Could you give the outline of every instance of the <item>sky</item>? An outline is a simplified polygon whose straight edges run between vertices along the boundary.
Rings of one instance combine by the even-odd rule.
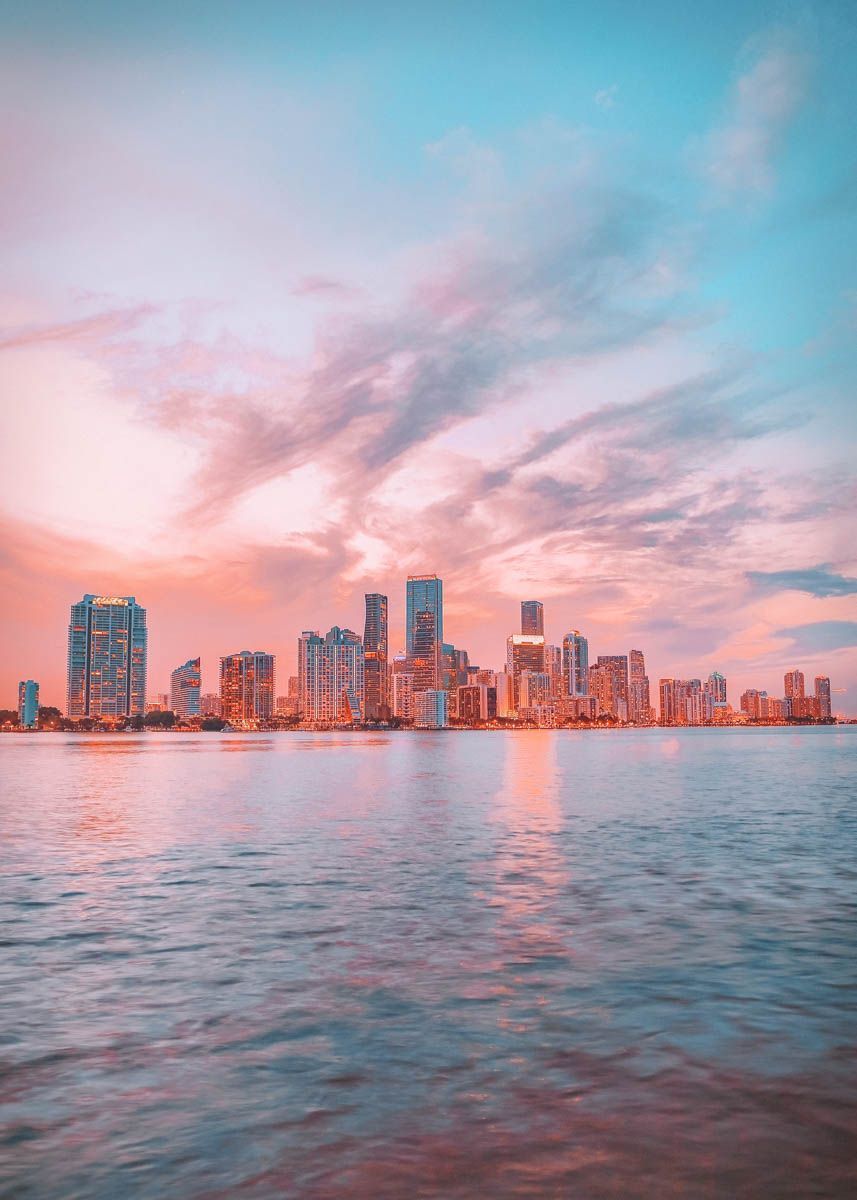
[[[0,706],[12,706],[18,679],[38,678],[43,703],[64,706],[68,607],[85,593],[134,595],[149,611],[149,694],[167,690],[171,668],[201,654],[204,690],[216,689],[219,655],[247,648],[275,652],[283,692],[301,629],[362,628],[364,591],[390,595],[392,653],[402,645],[406,574],[436,571],[444,580],[446,636],[481,666],[500,668],[524,598],[543,599],[549,641],[580,628],[593,655],[644,649],[650,679],[726,674],[733,705],[748,685],[782,696],[785,669],[831,676],[835,711],[857,714],[857,564],[855,462],[857,355],[857,9],[852,3],[479,3],[10,3],[0,0],[0,523]]]

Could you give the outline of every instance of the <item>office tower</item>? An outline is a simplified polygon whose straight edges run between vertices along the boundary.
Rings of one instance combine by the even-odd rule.
[[[197,656],[171,672],[171,689],[169,699],[169,707],[177,717],[185,718],[201,715],[201,660]]]
[[[392,678],[392,700],[393,716],[409,721],[413,719],[414,679],[413,673],[404,670],[394,671]]]
[[[357,723],[364,719],[365,705],[365,661],[363,645],[358,635],[352,631],[333,626],[323,638],[316,632],[303,632],[299,641],[298,661],[302,673],[300,681],[301,711],[305,721],[324,724]]]
[[[443,689],[430,689],[415,694],[413,699],[414,709],[414,727],[419,728],[444,728],[448,726],[448,692]]]
[[[513,634],[507,638],[507,672],[512,682],[512,703],[515,710],[519,707],[519,681],[521,673],[526,670],[540,672],[544,672],[545,660],[545,645],[543,635],[535,635]]]
[[[523,716],[530,710],[550,704],[553,697],[551,675],[547,672],[541,672],[525,670],[519,675],[518,698],[518,711]]]
[[[595,666],[600,670],[609,672],[612,677],[612,706],[611,710],[613,716],[620,720],[628,720],[629,670],[628,655],[598,655]]]
[[[791,671],[786,673],[784,677],[784,686],[786,699],[805,698],[805,684],[803,672],[796,668]]]
[[[413,635],[409,655],[409,665],[414,677],[414,694],[424,691],[437,689],[442,681],[442,668],[441,647],[437,635],[437,613],[429,608],[415,612]]]
[[[494,689],[496,696],[496,716],[502,718],[514,717],[513,682],[512,676],[507,672],[496,672],[494,679]]]
[[[460,686],[457,690],[457,716],[460,721],[469,723],[484,722],[489,719],[489,688],[484,684],[469,684]]]
[[[525,635],[544,636],[544,607],[542,602],[531,600],[521,602],[521,633]]]
[[[628,656],[628,720],[638,724],[648,724],[651,720],[650,685],[646,673],[643,651],[631,649]]]
[[[220,698],[219,693],[207,693],[201,695],[200,702],[201,715],[219,717],[221,710]]]
[[[252,652],[244,650],[236,654],[220,657],[220,694],[222,719],[235,724],[270,719],[274,709],[275,661],[274,655],[259,651]]]
[[[545,645],[545,670],[550,677],[553,697],[561,697],[564,693],[563,672],[562,665],[563,657],[562,646]]]
[[[832,714],[830,681],[829,677],[817,676],[814,681],[814,692],[818,708],[818,718],[821,720],[830,720]]]
[[[755,689],[747,689],[740,697],[740,708],[751,720],[760,720],[765,718],[767,714],[766,710],[768,697],[766,692]]]
[[[660,724],[665,725],[701,725],[705,717],[704,697],[701,680],[697,679],[687,680],[662,678],[659,685],[660,695]]]
[[[412,575],[407,577],[406,590],[406,651],[410,657],[414,654],[418,622],[418,614],[428,611],[435,615],[435,629],[436,651],[438,658],[438,679],[440,671],[440,648],[443,642],[443,613],[442,580],[435,575]]]
[[[589,694],[589,677],[588,644],[587,639],[576,630],[569,632],[562,640],[564,689],[567,695],[573,697],[585,696]]]
[[[68,635],[67,712],[68,717],[114,718],[145,713],[146,699],[147,639],[146,612],[133,597],[117,597],[86,594],[80,602],[72,605]]]
[[[458,687],[458,653],[454,645],[442,642],[441,649],[441,667],[440,686],[449,692],[453,692]]]
[[[455,648],[454,652],[456,679],[457,685],[463,686],[472,681],[471,676],[475,676],[478,668],[469,664],[469,653],[465,650]]]
[[[365,594],[365,619],[363,644],[364,654],[365,701],[365,720],[384,719],[388,714],[388,601],[386,596],[375,593]]]
[[[18,690],[18,708],[19,724],[21,728],[36,728],[38,724],[39,702],[39,683],[33,680],[19,681]]]

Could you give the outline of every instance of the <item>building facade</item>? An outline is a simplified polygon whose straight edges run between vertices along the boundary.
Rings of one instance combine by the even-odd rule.
[[[443,581],[435,575],[430,575],[409,575],[406,582],[406,651],[409,656],[414,653],[417,630],[417,614],[428,611],[435,615],[434,626],[438,657],[443,640]]]
[[[344,724],[359,723],[364,720],[365,706],[365,662],[363,645],[358,635],[352,631],[335,626],[322,638],[318,632],[310,631],[301,634],[298,649],[300,704],[303,721],[321,724]]]
[[[206,693],[201,695],[200,702],[200,707],[201,715],[219,717],[221,709],[220,698],[219,693]]]
[[[562,646],[564,686],[565,694],[572,697],[585,696],[589,694],[589,674],[588,641],[579,631],[573,630],[564,637]]]
[[[31,680],[19,681],[18,690],[18,707],[19,727],[27,729],[32,729],[38,727],[39,703],[39,685],[37,681]]]
[[[543,635],[512,634],[507,640],[507,663],[506,670],[512,682],[512,710],[516,712],[520,704],[519,691],[520,674],[524,671],[545,672],[545,644]]]
[[[133,597],[101,596],[87,593],[80,602],[72,605],[68,635],[67,686],[66,714],[72,718],[90,717],[106,720],[145,713],[146,703],[147,642],[146,611]]]
[[[448,712],[448,692],[444,689],[432,689],[417,693],[413,697],[414,713],[413,723],[415,727],[424,729],[433,728],[445,728],[449,725]]]
[[[651,722],[651,705],[649,680],[646,674],[644,655],[642,651],[631,649],[628,656],[628,696],[627,700],[628,714],[628,720],[637,724],[647,724]]]
[[[252,652],[244,650],[236,654],[220,657],[220,717],[233,724],[249,723],[270,719],[274,711],[275,671],[275,659],[273,655],[260,651]]]
[[[388,683],[388,600],[386,596],[376,593],[365,594],[365,618],[363,643],[364,655],[365,699],[365,720],[385,719],[389,714]]]
[[[169,707],[178,717],[187,718],[201,715],[201,661],[198,657],[189,661],[172,671],[170,679],[171,685]]]
[[[816,676],[814,682],[814,691],[818,709],[818,716],[820,720],[830,720],[832,715],[831,697],[830,678],[823,676]]]
[[[544,607],[542,602],[534,600],[521,601],[521,633],[525,635],[544,636]]]
[[[805,681],[803,672],[796,668],[784,674],[784,694],[786,699],[805,698]]]

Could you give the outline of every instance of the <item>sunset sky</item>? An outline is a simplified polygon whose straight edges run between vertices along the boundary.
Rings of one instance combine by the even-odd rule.
[[[500,667],[524,597],[544,600],[549,641],[579,627],[594,654],[644,649],[650,678],[726,673],[733,706],[748,684],[780,696],[786,667],[831,675],[835,711],[857,713],[857,578],[855,457],[857,356],[857,10],[853,3],[422,3],[0,3],[0,170],[1,707],[12,705],[18,679],[40,679],[43,703],[64,706],[68,606],[87,592],[135,595],[149,612],[149,694],[167,689],[169,669],[201,653],[205,691],[216,688],[218,655],[246,648],[276,652],[283,692],[300,630],[342,624],[362,632],[364,590],[389,593],[394,653],[402,644],[406,573],[435,571],[444,578],[446,636],[482,666]]]

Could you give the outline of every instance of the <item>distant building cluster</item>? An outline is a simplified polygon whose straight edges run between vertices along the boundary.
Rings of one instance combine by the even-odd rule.
[[[588,639],[577,629],[568,630],[555,644],[546,642],[544,604],[537,600],[521,601],[520,631],[507,636],[504,668],[496,670],[470,663],[468,651],[444,640],[443,581],[433,573],[407,576],[405,599],[405,648],[390,655],[387,596],[367,592],[363,633],[335,626],[328,631],[304,630],[297,640],[297,674],[289,678],[285,694],[276,695],[276,656],[261,650],[243,650],[220,658],[219,692],[202,693],[201,658],[190,658],[171,672],[169,691],[146,701],[148,642],[146,611],[133,597],[87,595],[71,607],[68,639],[66,718],[110,725],[130,720],[150,724],[222,722],[234,728],[278,727],[284,724],[315,728],[388,724],[433,729],[453,725],[477,727],[509,724],[545,728],[572,725],[690,726],[725,724],[831,721],[830,678],[817,675],[812,696],[806,694],[804,674],[796,668],[785,675],[782,699],[750,688],[742,694],[738,712],[728,704],[726,677],[714,670],[706,680],[661,678],[653,698],[642,649],[599,655],[590,663]],[[29,679],[19,684],[18,721],[21,728],[35,728],[39,721],[39,683]]]

